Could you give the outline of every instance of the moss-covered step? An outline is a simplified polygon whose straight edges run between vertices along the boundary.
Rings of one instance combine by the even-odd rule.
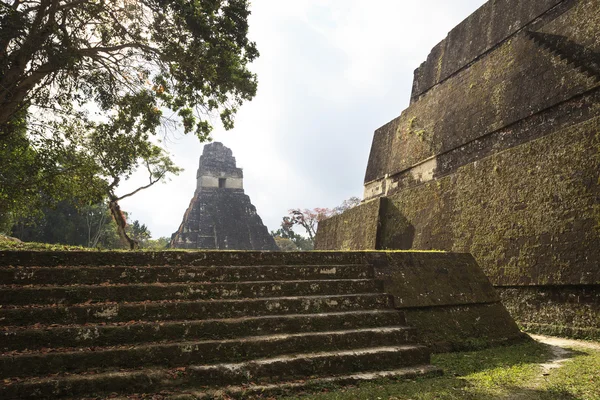
[[[80,324],[106,322],[144,321],[223,318],[250,316],[292,314],[309,314],[321,312],[332,312],[374,309],[388,309],[392,307],[392,299],[388,294],[368,294],[335,295],[325,296],[302,296],[256,299],[177,301],[158,301],[150,302],[86,304],[71,306],[23,306],[3,307],[0,311],[0,326],[47,324]]]
[[[212,400],[222,398],[246,400],[250,398],[277,398],[310,391],[321,392],[325,388],[330,389],[350,385],[354,385],[370,381],[395,381],[439,376],[443,372],[438,368],[431,365],[422,365],[383,371],[368,371],[343,375],[339,375],[287,381],[268,384],[257,384],[253,383],[241,385],[232,385],[216,389],[211,388],[198,390],[189,389],[166,391],[154,394],[132,394],[127,397],[116,397],[112,400],[128,400],[132,398],[145,396],[149,398],[161,396],[166,397],[170,400]]]
[[[227,385],[238,385],[250,383],[268,383],[288,379],[299,379],[312,376],[322,376],[342,375],[367,371],[386,370],[428,364],[430,355],[429,351],[425,346],[412,345],[367,348],[344,351],[332,351],[295,354],[231,364],[198,365],[171,369],[142,369],[95,374],[78,374],[18,380],[0,388],[0,399],[15,399],[52,398],[87,395],[99,396],[114,393],[157,392],[163,390],[188,388],[217,387]]]
[[[80,348],[54,349],[51,353],[47,350],[0,356],[0,378],[48,375],[53,373],[68,372],[99,372],[108,370],[127,369],[152,366],[163,367],[178,367],[194,364],[210,364],[222,362],[236,362],[271,356],[274,347],[279,355],[307,352],[341,350],[379,346],[393,346],[415,342],[416,337],[414,329],[403,326],[358,329],[339,331],[268,335],[233,339],[189,342],[160,343],[134,346],[121,346],[105,348],[94,347],[92,351],[84,351]]]
[[[318,280],[246,282],[168,284],[95,285],[82,285],[39,287],[23,287],[19,286],[5,287],[0,287],[0,304],[7,305],[52,304],[70,305],[91,302],[127,302],[165,300],[195,300],[239,298],[250,298],[342,294],[371,293],[382,292],[382,285],[371,279],[347,279],[343,280]]]
[[[31,328],[21,327],[0,331],[0,351],[6,352],[66,347],[88,347],[130,345],[171,340],[176,337],[180,341],[230,339],[247,336],[249,334],[259,333],[264,335],[372,328],[405,325],[404,313],[393,310],[384,310],[341,311],[333,313],[280,315],[189,321],[145,322],[128,322],[93,325],[61,326],[39,325]]]
[[[251,281],[291,280],[348,279],[367,279],[373,277],[373,271],[371,266],[366,264],[356,265],[288,265],[238,266],[188,266],[184,265],[174,266],[127,266],[115,265],[101,266],[71,266],[67,265],[46,267],[26,266],[17,263],[18,267],[12,266],[0,267],[0,282],[5,285],[53,285],[98,284],[106,283],[114,284],[197,282],[228,282]],[[0,265],[10,261],[0,256]]]
[[[228,267],[243,266],[327,266],[352,265],[368,265],[370,258],[368,253],[337,251],[325,252],[285,252],[251,251],[163,251],[156,252],[136,251],[129,252],[107,251],[31,251],[8,250],[0,252],[0,266],[41,267],[78,266],[195,266],[213,267],[222,266]]]

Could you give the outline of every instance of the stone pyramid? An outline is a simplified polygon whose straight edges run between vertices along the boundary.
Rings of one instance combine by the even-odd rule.
[[[244,250],[279,250],[243,188],[243,170],[237,166],[231,150],[218,141],[205,146],[200,159],[200,163],[197,175],[197,188],[177,232],[172,235],[171,248],[199,249]]]

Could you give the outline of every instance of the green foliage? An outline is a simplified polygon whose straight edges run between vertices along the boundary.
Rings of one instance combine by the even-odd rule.
[[[256,93],[256,78],[246,66],[258,56],[255,44],[247,39],[249,7],[248,0],[215,1],[211,0],[186,0],[100,1],[33,0],[25,2],[0,1],[0,153],[3,161],[0,167],[0,229],[6,232],[12,221],[65,199],[78,199],[82,205],[97,202],[107,197],[114,203],[179,172],[153,135],[181,124],[185,133],[194,132],[202,141],[208,139],[211,130],[210,117],[218,113],[225,128],[233,127],[233,117],[243,101],[250,100]],[[149,184],[120,197],[115,192],[122,179],[127,179],[140,165],[149,172]]]
[[[62,143],[56,138],[37,137],[33,139],[28,137],[26,133],[27,127],[25,113],[21,112],[0,130],[6,132],[10,130],[11,134],[4,140],[0,140],[0,203],[0,232],[9,232],[14,222],[20,218],[37,214],[43,206],[54,206],[62,200],[69,199],[73,202],[97,202],[102,198],[105,187],[104,182],[94,175],[95,163],[89,155],[79,152],[70,143]]]
[[[153,251],[157,251],[169,249],[170,242],[170,238],[166,237],[161,237],[157,239],[149,239],[142,243],[141,247],[144,249],[152,250]]]
[[[310,239],[298,234],[296,234],[293,230],[280,228],[276,231],[272,231],[271,234],[274,238],[279,248],[283,251],[310,251],[314,249],[314,243]],[[289,243],[290,241],[295,248],[293,250]]]
[[[33,242],[110,249],[116,249],[125,247],[116,230],[116,226],[111,221],[111,215],[104,203],[79,207],[67,201],[62,201],[52,208],[44,208],[34,217],[24,218],[18,221],[12,232],[13,236],[25,242]]]
[[[50,245],[60,245],[107,249],[124,249],[128,246],[119,235],[116,225],[112,221],[112,216],[105,203],[101,203],[87,206],[78,206],[66,201],[62,201],[52,208],[44,208],[34,217],[23,218],[17,221],[11,233],[15,238],[27,243],[42,243]],[[137,220],[130,221],[126,212],[124,216],[127,224],[125,230],[130,237],[138,242],[139,248],[151,250],[162,250],[167,249],[170,242],[169,238],[162,237],[155,240],[151,239],[151,233],[146,225]]]
[[[145,224],[140,224],[139,220],[135,220],[132,224],[128,225],[127,227],[132,238],[140,243],[140,247],[143,248],[145,243],[149,240],[151,236],[150,232]]]
[[[299,249],[297,245],[291,239],[282,237],[280,236],[276,236],[276,232],[272,232],[272,234],[276,243],[276,244],[281,251],[298,251]]]
[[[60,125],[67,125],[82,117],[86,123],[92,123],[80,106],[93,104],[105,119],[99,126],[127,128],[148,134],[161,124],[163,108],[171,109],[180,116],[185,132],[194,132],[202,139],[209,137],[210,125],[203,116],[215,112],[219,114],[225,127],[231,128],[233,116],[243,101],[251,99],[256,94],[256,78],[246,66],[259,55],[255,44],[247,39],[249,7],[248,0],[215,1],[211,0],[154,0],[113,2],[49,0],[34,0],[26,2],[0,3],[0,52],[7,56],[0,58],[0,124],[5,124],[17,111],[30,106],[53,110],[57,113]]]

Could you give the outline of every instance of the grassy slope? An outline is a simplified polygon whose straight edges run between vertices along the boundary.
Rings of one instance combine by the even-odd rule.
[[[432,363],[443,368],[446,374],[442,377],[393,382],[375,382],[337,390],[324,388],[322,393],[314,394],[302,394],[284,399],[321,400],[380,399],[395,400],[399,399],[426,400],[433,399],[507,399],[530,400],[571,399],[594,400],[600,399],[600,350],[578,348],[573,351],[571,359],[560,368],[551,370],[544,377],[541,364],[553,358],[549,346],[534,342],[517,345],[472,352],[434,355]]]

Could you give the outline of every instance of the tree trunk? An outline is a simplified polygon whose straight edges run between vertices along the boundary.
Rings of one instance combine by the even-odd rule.
[[[110,196],[109,208],[117,226],[117,230],[120,236],[128,243],[130,250],[134,250],[140,247],[138,242],[128,236],[125,230],[127,224],[126,219],[124,215],[121,210],[117,200],[114,196]]]

